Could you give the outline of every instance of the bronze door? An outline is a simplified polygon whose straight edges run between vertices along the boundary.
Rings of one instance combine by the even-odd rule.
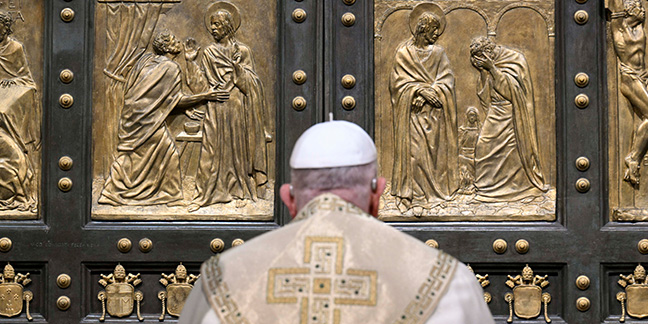
[[[471,264],[498,323],[586,323],[645,322],[648,285],[637,264],[647,265],[646,204],[643,130],[646,82],[644,0],[497,0],[372,0],[225,0],[8,0],[0,3],[0,220],[0,262],[6,270],[0,283],[0,322],[81,323],[174,322],[203,260],[290,221],[275,192],[289,179],[288,157],[299,134],[311,125],[332,117],[356,122],[373,135],[379,150],[379,168],[390,184],[381,202],[380,219]]]

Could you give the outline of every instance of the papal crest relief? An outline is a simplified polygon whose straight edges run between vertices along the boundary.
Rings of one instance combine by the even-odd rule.
[[[120,318],[132,315],[135,302],[137,306],[136,312],[138,320],[142,322],[143,318],[140,313],[140,303],[143,299],[143,294],[139,291],[135,291],[135,286],[141,284],[140,274],[135,275],[131,274],[126,275],[125,269],[122,265],[118,264],[115,268],[113,273],[108,275],[102,275],[99,284],[106,288],[104,291],[99,292],[98,297],[102,305],[102,314],[99,320],[104,322],[106,313],[112,316]]]
[[[163,321],[166,313],[175,317],[179,317],[187,299],[193,288],[193,283],[200,278],[200,275],[187,274],[187,268],[180,264],[176,269],[174,274],[167,275],[162,273],[162,277],[159,281],[162,285],[166,287],[166,290],[158,292],[158,299],[160,299],[162,304],[162,313],[159,318],[160,321]]]
[[[23,309],[23,302],[24,300],[26,317],[30,322],[32,319],[29,309],[30,302],[33,298],[33,292],[23,289],[32,281],[29,277],[29,273],[23,275],[20,273],[16,274],[13,267],[8,262],[0,276],[0,316],[8,317],[12,317],[20,315]]]

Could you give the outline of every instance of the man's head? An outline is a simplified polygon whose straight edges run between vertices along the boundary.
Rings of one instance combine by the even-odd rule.
[[[0,41],[4,40],[8,36],[12,34],[13,32],[13,23],[14,21],[10,14],[6,12],[2,11],[0,11]]]
[[[482,36],[474,39],[471,43],[470,48],[470,52],[471,56],[479,56],[488,57],[492,58],[496,44],[488,37]]]
[[[153,48],[156,54],[160,55],[171,54],[175,55],[181,52],[182,48],[181,43],[169,30],[161,30],[155,37],[153,41]]]
[[[282,200],[288,208],[293,218],[301,208],[314,198],[324,193],[330,192],[357,206],[372,215],[377,216],[379,200],[387,182],[383,177],[377,178],[376,150],[374,143],[367,133],[357,125],[344,121],[332,121],[314,125],[303,133],[296,143],[290,160],[291,170],[291,184],[285,184],[281,187],[280,194]]]
[[[231,13],[226,10],[219,10],[213,14],[210,19],[210,25],[211,33],[215,40],[219,41],[233,34],[234,30],[233,19]]]
[[[417,23],[415,32],[414,37],[418,40],[428,44],[434,44],[437,40],[440,35],[440,23],[436,16],[431,13],[427,12],[420,17]]]
[[[623,0],[624,11],[625,11],[628,17],[638,21],[639,22],[643,22],[645,19],[645,10],[641,2],[641,0]]]

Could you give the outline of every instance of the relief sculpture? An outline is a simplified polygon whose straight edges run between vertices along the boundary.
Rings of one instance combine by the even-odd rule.
[[[274,20],[259,19],[258,15],[271,15],[267,7],[263,12],[250,1],[239,2],[235,5],[225,1],[201,1],[189,3],[173,0],[151,2],[100,0],[95,14],[97,26],[106,25],[105,29],[97,29],[95,49],[111,49],[112,44],[118,47],[106,59],[105,69],[95,68],[94,103],[95,122],[94,127],[97,135],[94,144],[93,218],[102,220],[243,219],[265,220],[272,218],[273,194],[272,166],[267,157],[273,156],[272,129],[274,124],[267,94],[274,93],[274,83],[267,90],[262,79],[274,76],[273,58],[256,65],[254,52],[271,53],[275,47],[273,30],[269,31],[267,23]],[[257,34],[265,35],[266,39],[258,42]],[[238,31],[242,25],[248,26],[246,32]],[[190,24],[178,24],[178,20],[187,20]],[[249,46],[245,44],[250,40],[256,42]]]
[[[42,53],[35,53],[29,56],[26,47],[31,51],[43,51],[38,47],[39,43],[23,43],[24,39],[31,42],[34,36],[22,38],[42,24],[41,7],[33,2],[35,10],[24,15],[21,6],[29,4],[14,1],[10,3],[0,3],[0,219],[35,219],[38,214],[38,193],[40,174],[41,124],[41,112],[40,95],[37,84],[30,69],[30,63],[36,58],[42,57]],[[40,82],[41,71],[38,71],[38,78]]]
[[[492,220],[555,220],[555,106],[553,88],[553,65],[553,4],[521,1],[476,1],[468,3],[460,1],[383,1],[375,3],[376,59],[376,140],[381,152],[379,163],[382,172],[392,177],[382,201],[381,218],[385,220]],[[527,19],[529,26],[513,30],[518,19]]]
[[[610,173],[612,220],[621,221],[648,221],[648,192],[646,192],[646,175],[641,165],[647,165],[646,154],[648,147],[648,75],[645,61],[646,41],[644,0],[611,0],[607,2],[608,12],[608,40],[610,44],[608,52],[608,66],[610,102]]]

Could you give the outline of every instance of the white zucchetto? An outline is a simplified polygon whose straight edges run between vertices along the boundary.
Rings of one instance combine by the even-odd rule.
[[[308,129],[300,136],[295,145],[290,160],[290,165],[292,169],[309,169],[330,168],[363,165],[375,161],[377,157],[376,147],[370,136],[359,126],[347,121],[337,120],[317,124],[312,126]]]

